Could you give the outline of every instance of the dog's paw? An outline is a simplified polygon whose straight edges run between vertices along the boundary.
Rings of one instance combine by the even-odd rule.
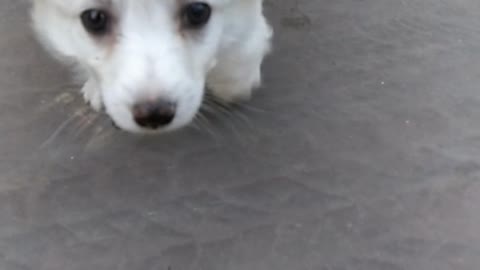
[[[253,88],[232,88],[227,86],[225,87],[218,86],[212,88],[208,90],[218,99],[224,102],[229,103],[233,103],[247,101],[252,98]]]
[[[252,97],[254,91],[260,87],[261,83],[261,75],[259,70],[255,72],[251,72],[246,76],[242,76],[242,79],[231,78],[223,78],[220,80],[210,82],[210,92],[219,99],[228,103],[242,102],[247,101]]]
[[[102,110],[103,104],[101,93],[94,80],[93,79],[89,79],[85,84],[82,89],[82,94],[83,92],[84,99],[94,110],[98,111]]]

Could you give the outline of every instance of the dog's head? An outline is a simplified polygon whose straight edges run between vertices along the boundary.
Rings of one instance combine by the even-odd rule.
[[[211,69],[215,67],[219,51],[229,42],[236,31],[249,31],[231,28],[245,18],[241,13],[244,8],[240,2],[260,2],[256,0],[79,0],[72,1],[57,0],[34,0],[33,18],[35,27],[44,41],[58,54],[74,60],[93,77],[98,84],[106,111],[120,128],[135,132],[143,132],[149,129],[162,131],[175,129],[188,123],[193,119],[201,105],[207,77]],[[154,122],[149,121],[143,116],[154,113]],[[231,13],[234,5],[241,5],[235,8],[235,17]]]

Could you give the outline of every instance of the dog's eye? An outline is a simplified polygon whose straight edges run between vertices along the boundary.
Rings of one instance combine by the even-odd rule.
[[[109,17],[108,13],[102,10],[96,9],[91,9],[84,11],[81,15],[81,20],[83,24],[83,25],[88,32],[95,35],[103,35],[107,33],[109,29]]]
[[[212,11],[210,6],[206,3],[200,2],[195,2],[188,4],[183,8],[182,13],[182,19],[185,27],[192,28],[199,28],[207,24],[211,16]]]

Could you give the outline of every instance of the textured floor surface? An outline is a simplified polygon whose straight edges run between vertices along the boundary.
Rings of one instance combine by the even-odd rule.
[[[98,117],[86,108],[62,68],[49,59],[31,38],[24,1],[2,0],[0,9],[0,270],[411,270],[479,270],[480,261],[480,2],[476,0],[271,0],[267,2],[267,13],[276,30],[275,52],[265,66],[265,86],[252,102],[235,111],[201,123],[201,130],[191,129],[172,135],[154,138],[139,138],[114,131],[103,117]]]

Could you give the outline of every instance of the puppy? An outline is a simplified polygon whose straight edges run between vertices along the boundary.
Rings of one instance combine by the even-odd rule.
[[[201,106],[206,89],[217,98],[227,102],[231,102],[250,97],[252,90],[258,87],[261,81],[261,64],[270,47],[272,31],[263,14],[262,0],[37,0],[33,0],[32,13],[33,26],[40,40],[51,53],[65,63],[73,64],[75,71],[85,82],[82,91],[86,101],[96,110],[104,109],[119,128],[134,133],[157,133],[174,130],[189,124],[194,118]]]

